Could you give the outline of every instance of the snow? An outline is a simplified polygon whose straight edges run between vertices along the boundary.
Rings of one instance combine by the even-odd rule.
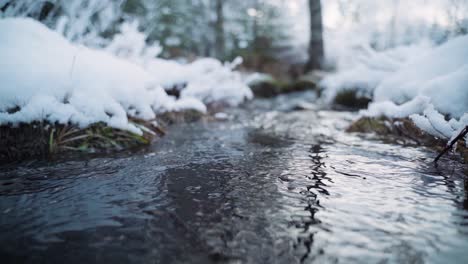
[[[398,105],[391,101],[385,101],[377,103],[371,103],[368,108],[368,109],[362,112],[363,113],[368,116],[384,116],[392,118],[404,118],[416,113],[421,113],[429,106],[430,102],[430,98],[422,96],[415,99],[400,105]]]
[[[365,96],[374,100],[365,111],[361,111],[361,115],[378,117],[383,116],[391,118],[410,118],[419,128],[436,137],[449,140],[462,130],[468,123],[468,36],[460,36],[452,39],[437,47],[425,42],[408,46],[402,46],[378,52],[365,45],[354,43],[353,53],[342,48],[338,51],[342,56],[336,58],[338,67],[337,72],[328,76],[322,80],[321,85],[324,89],[324,100],[330,104],[338,92],[351,89],[356,90],[359,96]]]
[[[144,65],[148,63],[152,60],[162,52],[162,48],[158,43],[154,43],[151,45],[147,45],[146,40],[147,36],[143,33],[138,30],[139,25],[136,21],[134,22],[124,22],[120,27],[120,32],[114,36],[112,40],[109,44],[105,49],[111,53],[116,55],[119,57]]]
[[[26,123],[45,120],[53,123],[57,122],[62,124],[71,123],[84,127],[101,121],[110,126],[141,134],[141,129],[129,122],[128,116],[148,120],[154,119],[157,113],[168,111],[179,111],[191,109],[206,113],[205,103],[224,101],[233,106],[251,98],[251,90],[241,82],[238,73],[234,72],[230,64],[223,65],[218,61],[211,59],[200,60],[186,65],[154,58],[160,51],[157,44],[151,46],[145,45],[144,35],[137,33],[137,24],[124,24],[119,35],[103,50],[92,49],[84,46],[72,44],[58,33],[31,19],[23,18],[0,19],[0,78],[2,85],[0,92],[0,125]],[[170,83],[186,82],[187,86],[180,99],[168,95],[161,86]],[[10,111],[19,107],[19,112]]]
[[[436,48],[425,56],[418,58],[407,64],[394,74],[382,82],[376,89],[374,94],[376,102],[389,100],[400,103],[410,100],[419,95],[424,95],[430,97],[436,109],[444,113],[458,118],[468,111],[468,36],[463,36],[451,40],[445,44]]]
[[[382,82],[401,68],[405,63],[426,53],[431,49],[431,43],[424,41],[422,43],[406,46],[402,46],[380,52],[377,52],[367,45],[358,42],[345,48],[338,48],[335,52],[339,57],[334,59],[335,63],[338,68],[336,73],[326,77],[321,81],[320,86],[325,88],[323,99],[330,104],[339,92],[347,90],[355,90],[358,94],[358,96],[372,98],[375,90]],[[336,47],[336,43],[332,42]]]
[[[150,72],[154,72],[155,77],[165,88],[170,89],[176,88],[181,89],[181,98],[191,97],[196,98],[207,104],[218,102],[222,102],[232,106],[238,105],[244,101],[249,100],[253,98],[253,94],[250,89],[242,80],[240,73],[233,71],[239,61],[235,61],[232,63],[227,63],[223,65],[220,61],[210,58],[197,59],[192,63],[183,65],[176,62],[158,59],[152,60],[146,67]],[[162,69],[167,69],[167,72],[158,71],[153,69]]]
[[[366,110],[360,112],[363,116],[384,116],[392,118],[404,118],[408,117],[421,129],[436,137],[448,140],[455,137],[468,123],[468,36],[461,36],[453,39],[442,45],[409,60],[395,71],[383,77],[373,92],[373,101]],[[331,77],[323,83],[326,89],[334,90],[333,82],[340,83],[341,87],[348,85],[350,86],[362,80],[362,76],[353,76],[347,73],[348,80],[342,77],[346,72]]]
[[[326,87],[322,98],[329,103],[333,101],[333,100],[339,92],[348,90],[352,90],[356,91],[358,97],[364,97],[371,98],[374,90],[382,80],[388,76],[391,72],[386,71],[370,69],[364,65],[360,65],[355,68],[349,70],[345,70],[334,75],[325,77],[320,84],[321,87]]]
[[[223,102],[231,106],[237,105],[245,101],[253,98],[253,94],[249,87],[242,81],[240,74],[232,71],[231,69],[233,65],[229,64],[225,65],[220,65],[219,61],[212,59],[204,59],[196,61],[191,64],[187,65],[188,69],[187,77],[188,83],[185,89],[182,90],[181,95],[182,98],[189,97],[194,97],[208,104],[219,102]]]
[[[223,112],[219,112],[215,114],[214,117],[218,120],[223,120],[221,121],[227,120],[229,119],[229,115]]]
[[[138,31],[138,24],[134,23],[124,23],[121,28],[121,33],[116,36],[106,50],[118,55],[118,56],[137,63],[150,73],[157,83],[167,90],[176,89],[180,90],[182,99],[191,98],[195,98],[207,104],[222,102],[234,107],[246,100],[252,99],[253,95],[249,87],[242,81],[239,73],[233,70],[242,62],[239,58],[230,63],[223,64],[218,60],[211,58],[204,58],[198,59],[188,64],[183,64],[173,61],[154,57],[161,52],[160,46],[156,44],[149,46],[145,44],[145,35]]]

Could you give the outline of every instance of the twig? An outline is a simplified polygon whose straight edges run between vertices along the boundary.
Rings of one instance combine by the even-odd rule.
[[[435,159],[434,162],[435,163],[437,164],[438,160],[446,153],[451,149],[452,149],[456,142],[464,137],[468,134],[468,124],[460,133],[460,134],[455,137],[444,149]]]

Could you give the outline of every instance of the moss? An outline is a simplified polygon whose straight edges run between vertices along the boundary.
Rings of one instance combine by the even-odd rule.
[[[439,139],[421,130],[408,118],[398,119],[389,119],[384,117],[376,118],[363,117],[353,123],[348,127],[347,132],[370,133],[376,133],[383,140],[390,143],[394,143],[403,145],[418,146],[425,146],[433,149],[439,152],[443,150],[446,145],[446,140]],[[465,142],[459,142],[457,150],[463,160],[468,163],[468,149],[466,146]]]
[[[371,102],[371,98],[370,98],[363,96],[359,96],[358,93],[357,89],[348,89],[350,90],[345,90],[338,92],[333,102],[336,107],[341,108],[350,109],[352,110],[363,109],[367,108],[370,102]]]

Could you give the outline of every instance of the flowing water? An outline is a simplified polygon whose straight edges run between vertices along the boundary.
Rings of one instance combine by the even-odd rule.
[[[308,94],[296,94],[268,100],[257,100],[242,108],[228,110],[230,120],[176,125],[170,128],[167,136],[143,152],[84,160],[24,163],[0,168],[0,263],[311,263],[468,263],[468,180],[461,163],[445,159],[437,170],[431,163],[434,153],[425,149],[386,144],[373,138],[343,133],[344,129],[354,116],[350,113],[321,110],[295,111],[294,105],[313,97]]]

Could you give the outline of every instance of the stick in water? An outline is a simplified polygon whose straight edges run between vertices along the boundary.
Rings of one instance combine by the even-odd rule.
[[[437,163],[440,158],[451,149],[452,149],[453,145],[455,145],[456,142],[464,137],[468,134],[468,126],[466,126],[460,133],[458,136],[453,139],[439,155],[435,158],[434,163]]]

